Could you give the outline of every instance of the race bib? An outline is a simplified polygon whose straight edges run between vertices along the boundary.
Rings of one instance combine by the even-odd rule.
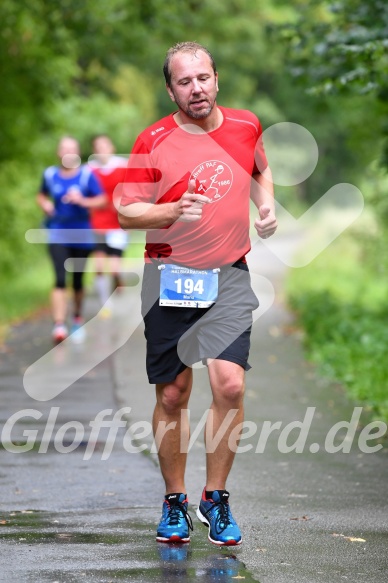
[[[159,306],[207,308],[214,304],[218,295],[218,275],[219,269],[207,270],[199,270],[171,264],[162,264],[159,268],[161,272],[160,283],[160,295]]]

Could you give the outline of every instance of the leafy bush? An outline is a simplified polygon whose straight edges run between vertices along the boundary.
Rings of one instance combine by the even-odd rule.
[[[18,273],[22,273],[25,267],[32,264],[41,255],[42,250],[33,245],[27,243],[25,239],[25,232],[30,228],[38,228],[41,220],[41,212],[36,205],[35,198],[38,187],[40,176],[34,176],[31,167],[20,162],[13,161],[3,163],[0,173],[0,191],[2,195],[2,210],[0,216],[0,244],[2,251],[0,255],[0,272],[8,277]]]
[[[345,386],[350,397],[370,407],[376,417],[388,421],[388,360],[386,356],[388,343],[388,307],[387,303],[388,283],[386,278],[376,277],[376,263],[381,249],[379,239],[373,234],[367,238],[360,236],[360,226],[348,234],[344,234],[331,245],[307,267],[292,271],[287,283],[288,300],[305,332],[305,343],[309,358],[318,364],[320,372],[332,379],[340,382]],[[361,224],[368,232],[373,225],[364,213]],[[375,261],[367,260],[375,256]]]
[[[342,303],[330,292],[314,292],[304,291],[301,295],[290,297],[290,304],[297,313],[301,324],[306,332],[306,345],[311,359],[319,365],[321,371],[327,376],[345,384],[351,397],[369,406],[377,416],[388,421],[388,361],[387,357],[388,335],[387,321],[388,317],[388,308],[377,310],[366,310],[364,306],[355,303],[349,304]]]

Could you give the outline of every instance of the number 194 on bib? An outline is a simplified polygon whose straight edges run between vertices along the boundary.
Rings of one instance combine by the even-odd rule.
[[[165,264],[161,266],[160,291],[160,299],[159,303],[161,306],[184,307],[198,307],[205,308],[210,306],[216,301],[218,293],[218,270],[198,270],[186,267],[169,264]]]

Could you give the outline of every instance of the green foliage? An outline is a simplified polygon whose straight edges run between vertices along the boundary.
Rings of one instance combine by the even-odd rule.
[[[156,116],[155,98],[150,89],[150,84],[148,78],[134,67],[128,66],[122,66],[116,76],[110,78],[110,86],[114,97],[110,97],[103,92],[94,92],[91,96],[75,95],[66,100],[58,101],[53,108],[52,119],[58,137],[62,134],[68,134],[75,135],[80,141],[86,160],[90,152],[90,141],[92,136],[102,132],[111,136],[119,152],[127,155],[137,135],[143,130],[145,125],[152,122]]]
[[[363,94],[370,92],[378,92],[387,88],[388,63],[388,4],[383,0],[341,0],[322,2],[316,0],[312,2],[301,2],[300,17],[296,26],[288,26],[284,28],[284,33],[288,38],[293,51],[293,72],[295,76],[306,76],[312,86],[311,93],[329,93],[346,89]]]
[[[47,125],[51,101],[71,91],[71,79],[75,77],[78,71],[76,60],[74,39],[69,36],[65,28],[59,28],[47,4],[41,0],[36,0],[30,3],[21,3],[10,0],[5,0],[0,5],[0,19],[2,26],[0,37],[0,63],[3,79],[7,80],[6,89],[0,92],[1,125],[3,138],[0,142],[0,160],[22,157],[26,149],[26,145],[31,143]]]
[[[377,418],[388,420],[388,361],[386,357],[386,348],[388,344],[388,328],[386,324],[388,316],[386,300],[388,292],[388,281],[376,278],[374,266],[365,260],[364,241],[360,240],[357,232],[350,236],[344,235],[307,267],[291,272],[288,284],[288,294],[289,302],[305,332],[305,344],[310,358],[318,364],[321,373],[343,384],[352,398],[370,408]],[[364,223],[368,227],[368,221],[364,219]],[[373,238],[369,242],[372,249]]]
[[[363,185],[363,190],[366,200],[374,211],[378,223],[382,228],[388,224],[388,176],[381,168],[377,167],[377,164],[373,164],[368,170]]]
[[[40,252],[29,265],[24,265],[23,269],[7,280],[7,285],[1,286],[0,291],[0,340],[2,340],[3,331],[7,323],[19,320],[30,315],[34,311],[42,307],[49,308],[50,303],[49,298],[49,292],[53,281],[52,268],[47,253],[43,252],[41,247]]]
[[[0,191],[3,195],[1,203],[0,224],[0,244],[2,252],[0,257],[1,273],[8,278],[15,273],[22,273],[25,267],[34,262],[39,253],[38,249],[26,242],[24,234],[28,228],[38,228],[41,220],[41,212],[35,204],[35,198],[31,196],[31,192],[37,192],[37,179],[33,175],[29,165],[14,161],[3,163],[0,174]]]
[[[384,167],[388,169],[388,99],[388,4],[383,0],[338,0],[306,2],[302,0],[300,4],[300,16],[296,24],[282,26],[280,35],[289,47],[288,63],[291,73],[310,94],[317,97],[327,95],[347,95],[347,111],[354,106],[354,96],[366,97],[358,122],[359,127],[364,127],[369,133],[369,139],[364,133],[363,140],[359,142],[363,148],[371,146],[379,158]],[[364,164],[374,158],[367,157]]]
[[[379,310],[368,310],[356,303],[348,304],[341,303],[332,294],[323,291],[319,292],[306,291],[290,298],[291,305],[298,315],[301,324],[306,332],[307,338],[306,343],[311,359],[320,366],[320,371],[331,379],[339,381],[347,386],[350,396],[356,400],[365,404],[373,410],[376,416],[388,422],[388,392],[387,388],[388,370],[388,361],[386,357],[386,351],[388,344],[388,328],[386,324],[388,313],[386,308]]]
[[[388,281],[388,256],[387,252],[388,244],[388,177],[383,169],[376,162],[367,169],[363,182],[362,180],[360,187],[364,197],[366,207],[373,218],[373,220],[359,226],[356,231],[357,243],[359,250],[360,260],[367,268],[376,290],[378,285],[384,286],[384,283]],[[384,296],[386,301],[388,293]]]

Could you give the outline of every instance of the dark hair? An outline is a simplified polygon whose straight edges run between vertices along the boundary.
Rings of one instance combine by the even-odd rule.
[[[182,42],[174,45],[168,50],[166,56],[163,68],[164,75],[167,86],[170,87],[171,85],[171,77],[170,64],[172,57],[181,52],[184,53],[188,53],[194,55],[199,51],[203,51],[205,53],[209,56],[214,73],[218,72],[217,71],[215,62],[213,57],[209,50],[204,47],[196,42]]]

